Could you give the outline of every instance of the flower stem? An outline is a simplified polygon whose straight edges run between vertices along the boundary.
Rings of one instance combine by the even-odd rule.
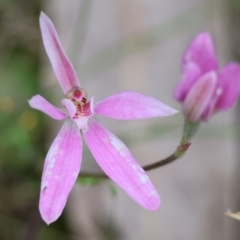
[[[166,158],[158,161],[152,164],[151,164],[144,166],[143,167],[144,170],[147,171],[157,168],[161,167],[170,163],[183,156],[184,154],[187,150],[191,144],[190,142],[188,143],[179,145],[174,153]]]
[[[190,122],[186,120],[184,124],[183,136],[181,140],[180,144],[177,148],[173,154],[166,158],[149,165],[144,166],[143,169],[147,171],[160,167],[161,167],[170,163],[183,156],[188,149],[191,144],[190,140],[195,134],[199,127],[199,122]]]
[[[166,165],[182,157],[188,149],[190,147],[191,143],[190,141],[197,131],[199,127],[200,123],[201,122],[190,122],[186,120],[185,119],[183,134],[180,144],[177,148],[173,154],[164,159],[162,159],[154,163],[147,165],[143,166],[143,169],[146,171],[152,170]],[[81,172],[80,176],[83,177],[103,178],[107,178],[107,176],[103,173],[83,172]]]

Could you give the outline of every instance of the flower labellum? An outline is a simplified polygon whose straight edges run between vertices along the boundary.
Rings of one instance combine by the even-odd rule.
[[[209,120],[213,113],[229,109],[236,102],[239,95],[240,87],[240,64],[232,62],[228,64],[219,71],[218,69],[218,65],[214,50],[213,43],[210,35],[206,31],[197,36],[186,50],[183,56],[182,63],[182,68],[183,74],[182,79],[175,89],[174,94],[174,98],[183,104],[183,114],[188,121],[194,122],[202,120],[207,121]]]
[[[40,20],[41,31],[44,45],[56,76],[65,95],[62,101],[62,110],[56,107],[39,95],[32,97],[29,101],[30,106],[43,112],[56,120],[65,120],[63,125],[48,151],[45,162],[42,177],[39,208],[41,215],[45,222],[49,224],[56,220],[61,214],[63,210],[70,192],[77,178],[80,171],[82,156],[82,141],[80,131],[82,131],[86,142],[92,154],[99,165],[109,178],[110,178],[129,194],[135,201],[143,207],[150,210],[157,210],[160,205],[160,199],[158,194],[144,170],[137,162],[123,142],[105,128],[96,120],[91,117],[95,114],[102,115],[118,119],[141,119],[166,116],[174,114],[178,112],[155,99],[136,92],[122,92],[111,96],[102,100],[94,105],[94,101],[93,97],[89,99],[85,90],[81,87],[74,69],[63,49],[60,42],[56,31],[50,19],[43,13],[41,13]]]

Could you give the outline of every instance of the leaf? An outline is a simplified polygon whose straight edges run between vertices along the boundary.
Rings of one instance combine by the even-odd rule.
[[[115,185],[111,184],[109,189],[113,197],[117,197],[118,192],[117,191],[117,187]]]
[[[96,185],[100,184],[101,181],[103,181],[98,178],[90,177],[80,177],[77,179],[77,183],[84,185],[89,185],[87,186]]]

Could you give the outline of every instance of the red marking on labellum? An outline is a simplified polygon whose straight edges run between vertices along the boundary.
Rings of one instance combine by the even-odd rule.
[[[84,96],[81,101],[82,102],[85,104],[87,101],[87,100]]]
[[[87,93],[84,89],[77,87],[73,87],[66,95],[66,97],[72,101],[76,107],[76,112],[73,118],[74,119],[76,119],[82,116],[89,116],[92,114],[91,110],[91,106],[90,102],[87,102]]]
[[[89,116],[91,115],[90,102],[85,102],[88,101],[84,98],[83,97],[82,101],[79,102],[73,99],[74,100],[72,100],[74,104],[76,107],[76,113],[74,117],[72,118],[75,119],[76,119],[82,116]]]

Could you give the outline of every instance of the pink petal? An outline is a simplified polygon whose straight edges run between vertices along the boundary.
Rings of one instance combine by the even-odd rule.
[[[66,203],[69,194],[79,174],[82,156],[82,143],[79,130],[78,129],[76,123],[69,119],[67,119],[64,123],[60,131],[51,146],[46,157],[42,178],[41,187],[39,208],[41,213],[42,217],[47,224],[49,224],[56,220],[61,214]]]
[[[97,114],[119,119],[125,120],[140,119],[166,116],[175,114],[177,111],[164,104],[157,100],[151,97],[139,93],[127,91],[126,92],[122,92],[108,97],[102,100],[96,104],[95,109],[95,114]]]
[[[186,65],[190,62],[192,62],[198,65],[202,73],[203,74],[212,70],[217,70],[218,66],[218,65],[213,44],[212,39],[209,33],[205,32],[200,34],[194,39],[190,45],[186,50],[183,56],[182,63],[183,69],[185,69]]]
[[[41,111],[48,115],[54,119],[59,120],[65,119],[68,115],[62,110],[54,106],[41,96],[40,95],[36,95],[33,97],[28,101],[30,106],[33,108]]]
[[[92,118],[89,122],[89,127],[84,133],[86,142],[98,164],[108,176],[122,188],[138,203],[145,208],[152,210],[158,210],[160,203],[160,199],[156,190],[152,184],[149,178],[144,171],[131,154],[125,145],[114,135],[94,120]]]
[[[217,83],[217,77],[216,72],[212,71],[202,76],[198,81],[191,89],[186,98],[183,104],[183,112],[186,118],[190,121],[195,122],[199,120],[204,112],[208,107],[211,103],[211,100],[215,90]]]
[[[173,95],[175,99],[181,102],[185,101],[184,100],[191,88],[197,80],[199,80],[200,75],[201,73],[199,68],[195,63],[191,62],[187,63],[189,64],[186,64],[183,74],[182,80],[180,82],[175,89]]]
[[[72,118],[75,116],[77,109],[76,111],[76,107],[72,101],[68,99],[62,99],[62,105],[66,108],[68,113],[71,118]]]
[[[215,110],[215,106],[218,99],[221,93],[220,92],[217,85],[219,83],[216,83],[215,89],[213,94],[206,109],[204,111],[202,115],[202,119],[207,122],[208,122],[210,118],[213,114]]]
[[[240,65],[236,63],[230,63],[221,70],[218,77],[219,77],[219,84],[218,89],[221,93],[220,97],[219,97],[215,107],[216,110],[221,111],[229,109],[236,102],[239,95],[240,89]]]
[[[43,41],[45,48],[57,78],[64,92],[65,93],[72,89],[74,87],[80,87],[80,82],[79,84],[78,78],[74,69],[71,63],[65,53],[62,47],[56,31],[51,21],[47,16],[47,15],[42,12],[41,11],[40,20],[40,26],[42,34]]]

